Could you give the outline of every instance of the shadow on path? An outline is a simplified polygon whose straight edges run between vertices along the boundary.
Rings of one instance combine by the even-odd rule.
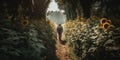
[[[63,40],[59,40],[62,45],[65,45],[66,43],[67,42]]]

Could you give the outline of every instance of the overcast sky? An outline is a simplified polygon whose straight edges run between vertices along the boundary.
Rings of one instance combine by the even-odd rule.
[[[53,0],[50,2],[47,12],[48,11],[59,11],[57,3]]]

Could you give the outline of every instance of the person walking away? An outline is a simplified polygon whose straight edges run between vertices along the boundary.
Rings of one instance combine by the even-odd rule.
[[[58,39],[61,40],[63,31],[63,28],[61,24],[58,24],[57,29]]]

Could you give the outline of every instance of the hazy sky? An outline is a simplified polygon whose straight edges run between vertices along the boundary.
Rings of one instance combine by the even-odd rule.
[[[59,11],[57,3],[53,0],[50,2],[47,12],[48,11]]]
[[[53,13],[46,17],[49,19],[53,21],[57,24],[63,24],[65,22],[66,18],[66,16],[61,12],[64,12],[64,10],[59,10],[58,7],[57,3],[53,0],[52,0],[49,5],[48,8],[47,12],[50,11],[58,11],[62,13],[57,13],[53,14]]]

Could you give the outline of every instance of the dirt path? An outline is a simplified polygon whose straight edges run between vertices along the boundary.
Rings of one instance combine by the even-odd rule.
[[[70,58],[68,48],[65,44],[65,42],[63,41],[56,40],[56,54],[59,60],[70,60]]]

